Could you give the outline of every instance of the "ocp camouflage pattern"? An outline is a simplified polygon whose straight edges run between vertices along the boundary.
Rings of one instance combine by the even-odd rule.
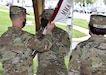
[[[70,42],[71,44],[69,37],[69,36],[67,32],[59,28],[55,27],[52,32],[53,36],[52,39],[52,46],[48,52],[38,53],[38,62],[37,75],[67,75],[68,72],[64,61],[64,57],[69,53],[70,49]],[[39,33],[38,36],[40,36]]]
[[[87,40],[78,44],[76,48],[72,51],[72,53],[69,65],[69,72],[72,72],[76,74],[74,75],[106,75],[106,37],[98,36],[94,37],[91,37]]]
[[[3,71],[2,75],[33,75],[33,57],[32,55],[33,51],[41,52],[46,51],[48,51],[51,46],[52,46],[50,38],[51,34],[47,34],[46,38],[44,40],[40,41],[32,34],[29,33],[25,31],[22,31],[20,28],[16,27],[9,27],[7,31],[0,37],[0,62],[1,62],[3,67]],[[48,39],[50,40],[47,40]]]

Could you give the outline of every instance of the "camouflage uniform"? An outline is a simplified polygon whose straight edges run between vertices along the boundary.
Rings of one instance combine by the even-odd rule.
[[[70,49],[70,41],[69,36],[67,32],[59,28],[55,27],[53,30],[53,34],[52,43],[53,44],[49,51],[48,52],[38,53],[38,62],[37,75],[67,75],[68,72],[66,66],[64,62],[64,58],[69,51]]]
[[[70,58],[71,58],[69,64],[69,75],[106,75],[106,37],[99,35],[95,36],[91,36],[89,39],[78,44],[74,50],[73,49],[72,54]],[[95,14],[92,18],[91,16],[90,23],[92,23],[93,27],[102,28],[104,27],[106,31],[106,29],[104,25],[106,25],[106,23],[104,23],[104,19],[103,19],[104,17],[101,18],[101,16],[95,16]],[[105,19],[106,21],[106,16]]]
[[[33,56],[32,56],[34,51],[39,52],[48,51],[52,45],[51,40],[52,42],[51,38],[51,34],[52,35],[50,31],[48,31],[46,37],[41,41],[38,40],[34,35],[22,30],[21,28],[16,27],[12,26],[14,27],[9,27],[7,31],[3,34],[1,35],[0,40],[0,62],[2,63],[3,67],[3,71],[2,75],[33,75]]]

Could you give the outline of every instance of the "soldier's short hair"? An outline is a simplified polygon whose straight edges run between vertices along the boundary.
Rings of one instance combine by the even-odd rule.
[[[46,16],[47,17],[51,17],[53,13],[53,9],[44,9],[44,10],[40,16],[42,17]]]
[[[90,16],[90,20],[89,24],[96,28],[106,28],[106,16],[102,15],[98,15],[94,14]]]
[[[17,15],[22,13],[23,14],[28,14],[26,11],[26,9],[22,7],[18,6],[10,6],[10,15]]]

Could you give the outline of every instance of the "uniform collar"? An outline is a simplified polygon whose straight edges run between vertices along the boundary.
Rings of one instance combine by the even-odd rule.
[[[90,39],[98,41],[104,41],[105,38],[106,40],[106,37],[102,36],[92,36]]]
[[[16,34],[21,34],[22,33],[22,29],[18,27],[14,26],[12,27],[8,27],[8,30]]]

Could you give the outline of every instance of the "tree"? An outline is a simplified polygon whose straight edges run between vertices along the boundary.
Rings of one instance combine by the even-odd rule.
[[[104,4],[106,4],[106,0],[104,0]]]
[[[95,0],[73,0],[77,3],[80,3],[78,2],[82,3],[83,6],[85,6],[85,4],[90,4],[88,3],[92,4]]]

